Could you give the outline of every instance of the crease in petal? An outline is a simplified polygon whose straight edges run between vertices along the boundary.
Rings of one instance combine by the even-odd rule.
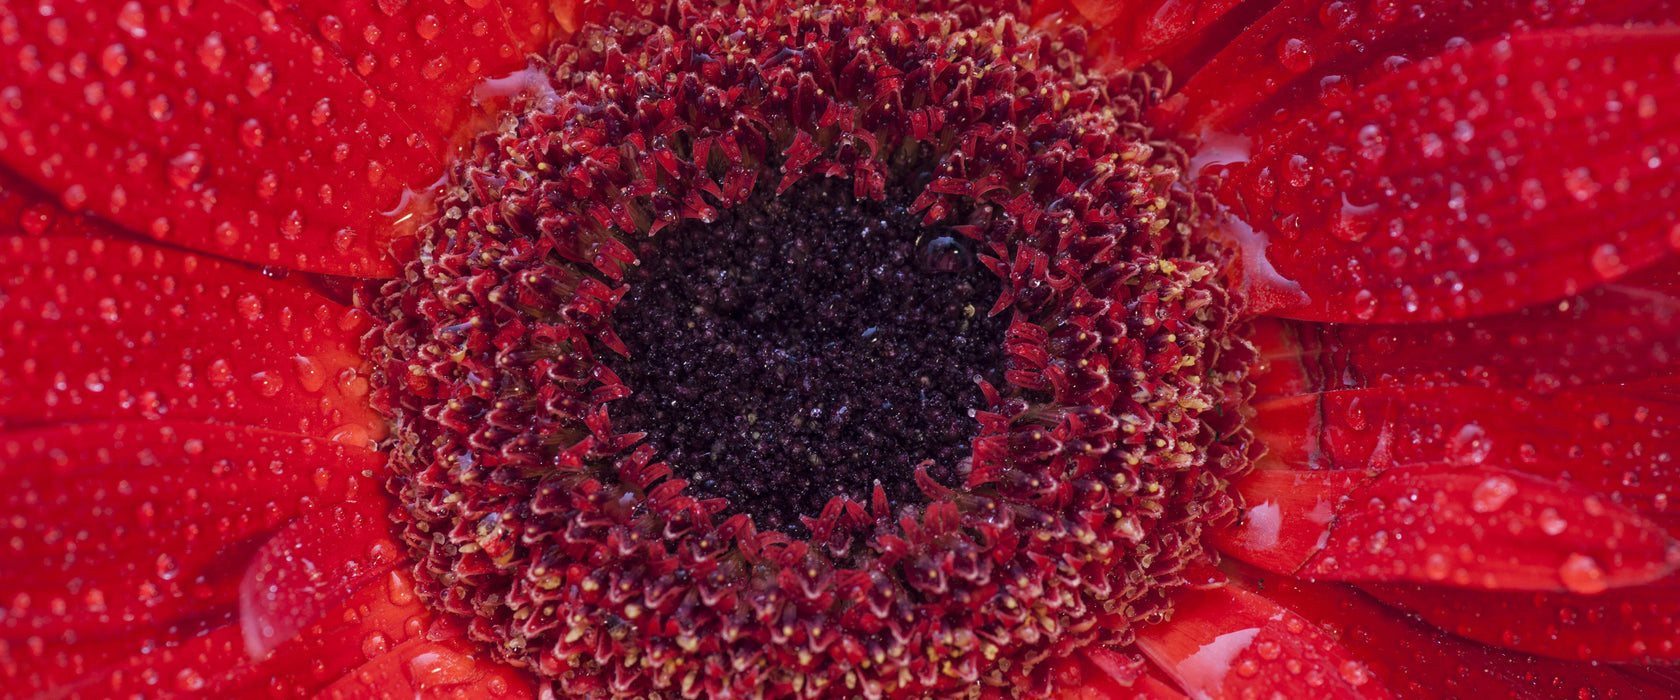
[[[319,692],[315,697],[324,700],[378,700],[394,696],[419,700],[509,700],[535,698],[536,694],[530,680],[523,672],[489,658],[472,643],[460,637],[437,640],[420,638],[406,641],[393,647],[387,652],[368,661]]]
[[[111,641],[0,640],[0,678],[8,689],[38,694],[50,691],[57,697],[97,699],[163,690],[201,697],[307,697],[405,642],[431,636],[436,625],[431,612],[417,598],[410,573],[394,569],[370,582],[260,661],[250,658],[236,614],[135,632]]]
[[[61,421],[124,419],[214,421],[313,435],[366,446],[383,436],[384,423],[368,404],[367,366],[359,354],[359,337],[370,321],[364,312],[337,303],[293,280],[275,280],[239,264],[146,243],[68,237],[0,236],[0,427],[21,427]]]
[[[118,423],[82,423],[0,432],[0,479],[9,486],[0,497],[9,516],[0,522],[0,637],[17,642],[31,639],[90,642],[150,630],[232,623],[245,564],[288,519],[322,510],[347,499],[382,499],[383,458],[374,452],[317,439],[247,428],[191,423]]]
[[[1261,572],[1247,572],[1242,578],[1263,589],[1266,595],[1332,635],[1364,664],[1364,669],[1400,696],[1429,700],[1462,700],[1466,698],[1508,698],[1512,700],[1553,700],[1560,697],[1654,700],[1679,697],[1670,684],[1651,684],[1625,675],[1610,665],[1572,662],[1533,656],[1466,640],[1435,628],[1346,585],[1302,580]],[[1451,589],[1451,596],[1470,592],[1459,589]]]
[[[1323,630],[1257,592],[1233,584],[1204,590],[1187,589],[1175,595],[1175,610],[1169,621],[1139,629],[1136,646],[1192,698],[1207,699],[1262,697],[1367,698],[1387,698],[1392,696],[1341,644]]]
[[[390,572],[402,558],[398,544],[391,540],[388,498],[369,497],[362,500],[348,501],[294,518],[268,539],[249,561],[239,585],[239,622],[246,649],[253,660],[263,659],[377,577]]]
[[[0,62],[0,162],[51,192],[71,211],[91,211],[143,236],[253,263],[345,275],[375,276],[395,273],[388,245],[414,224],[405,210],[439,178],[444,151],[439,134],[412,123],[405,112],[380,95],[318,41],[251,2],[210,0],[192,4],[93,3],[40,14],[0,6],[0,22],[29,41],[7,46],[8,60]]]
[[[1594,595],[1547,592],[1466,591],[1403,583],[1363,584],[1359,587],[1381,600],[1418,614],[1421,618],[1446,631],[1491,645],[1566,660],[1632,664],[1671,664],[1680,660],[1680,577],[1672,575],[1648,585],[1610,590]]]
[[[1337,324],[1257,319],[1253,340],[1267,364],[1263,371],[1256,372],[1257,394],[1260,399],[1350,388],[1434,385],[1464,385],[1523,390],[1542,395],[1576,387],[1636,381],[1670,372],[1680,357],[1680,297],[1645,283],[1629,284],[1617,282],[1563,301],[1490,317],[1437,324]]]
[[[1657,525],[1598,493],[1571,484],[1500,468],[1437,463],[1396,467],[1380,471],[1346,470],[1320,471],[1255,470],[1236,485],[1248,505],[1242,524],[1213,536],[1223,552],[1270,571],[1318,579],[1369,581],[1408,581],[1478,589],[1591,593],[1652,582],[1680,568],[1680,545]],[[1562,519],[1568,526],[1555,528],[1550,518]]]
[[[1401,68],[1290,123],[1286,132],[1264,138],[1246,161],[1204,168],[1202,176],[1217,181],[1221,198],[1270,241],[1266,261],[1310,299],[1302,306],[1267,311],[1284,317],[1345,323],[1406,323],[1488,316],[1571,296],[1665,260],[1680,246],[1680,217],[1667,204],[1680,194],[1680,112],[1658,107],[1680,100],[1673,55],[1680,50],[1680,27],[1590,27],[1523,34],[1480,43]]]
[[[1674,455],[1680,455],[1680,402],[1628,395],[1610,387],[1569,391],[1548,396],[1475,387],[1420,386],[1353,389],[1274,399],[1255,404],[1254,434],[1268,447],[1260,467],[1307,469],[1381,469],[1404,464],[1444,462],[1466,466],[1484,463],[1564,481],[1602,494],[1674,532],[1680,531],[1680,485],[1672,476]],[[1555,511],[1541,511],[1542,527],[1567,528],[1567,521]]]
[[[1277,107],[1294,109],[1343,96],[1397,69],[1459,44],[1527,30],[1634,21],[1665,21],[1675,16],[1674,5],[1666,0],[1629,0],[1621,2],[1551,4],[1514,0],[1488,0],[1472,3],[1426,0],[1406,6],[1394,3],[1367,4],[1316,0],[1283,0],[1256,19],[1203,66],[1183,89],[1188,101],[1181,116],[1184,128],[1192,133],[1265,131],[1276,126],[1266,120]]]

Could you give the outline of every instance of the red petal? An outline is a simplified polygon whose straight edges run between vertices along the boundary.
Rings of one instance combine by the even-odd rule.
[[[447,133],[458,121],[467,103],[463,98],[482,80],[525,68],[529,56],[543,47],[552,29],[540,3],[523,2],[503,3],[474,2],[466,3],[363,2],[338,0],[293,0],[269,3],[295,15],[298,23],[345,60],[364,80],[434,133]]]
[[[381,98],[320,43],[252,3],[207,0],[192,4],[92,3],[55,6],[53,13],[0,10],[0,24],[31,41],[7,47],[7,60],[0,62],[0,161],[56,194],[71,210],[91,210],[143,235],[260,264],[353,275],[390,275],[395,265],[385,249],[398,231],[392,216],[411,195],[439,179],[442,151],[435,133],[417,129],[396,106]]]
[[[1620,663],[1670,663],[1680,660],[1680,577],[1671,576],[1652,585],[1614,590],[1591,596],[1560,593],[1527,593],[1449,590],[1410,584],[1366,584],[1366,590],[1386,601],[1414,611],[1430,623],[1454,633],[1492,645],[1563,659]]]
[[[240,623],[245,645],[252,658],[262,659],[281,645],[296,638],[303,630],[382,574],[389,573],[399,560],[398,547],[390,538],[389,505],[386,498],[376,497],[342,504],[295,518],[265,543],[247,565],[239,589]]]
[[[1142,658],[1099,647],[1087,649],[1055,662],[1055,669],[1050,672],[1055,674],[1064,689],[1055,696],[1055,700],[1187,700],[1186,696],[1177,690]],[[1001,693],[992,693],[998,698],[1006,697]]]
[[[393,648],[387,653],[366,663],[320,692],[316,697],[325,700],[382,700],[393,697],[421,700],[494,700],[536,697],[530,680],[517,670],[480,656],[482,652],[469,642],[457,639],[439,641],[412,639]]]
[[[1549,700],[1562,697],[1611,698],[1653,700],[1678,697],[1674,692],[1652,687],[1616,672],[1612,667],[1539,658],[1473,643],[1436,630],[1345,586],[1296,580],[1284,576],[1268,575],[1256,577],[1269,597],[1329,631],[1391,689],[1421,700],[1462,700],[1467,698]],[[1457,588],[1450,595],[1472,593]]]
[[[1295,697],[1300,698],[1385,698],[1391,695],[1332,636],[1263,596],[1232,585],[1206,590],[1182,589],[1174,594],[1174,612],[1170,621],[1139,629],[1136,645],[1190,695],[1199,698]]]
[[[1144,0],[1130,3],[1099,0],[1073,0],[1073,4],[1095,29],[1090,40],[1094,52],[1127,68],[1134,68],[1158,59],[1182,41],[1199,38],[1204,30],[1218,21],[1240,4],[1242,0]]]
[[[1278,104],[1289,110],[1344,94],[1384,76],[1396,66],[1423,60],[1458,42],[1479,40],[1533,28],[1621,22],[1625,20],[1664,20],[1674,16],[1671,3],[1661,0],[1627,0],[1611,3],[1536,3],[1525,0],[1494,0],[1472,3],[1449,0],[1423,0],[1407,5],[1285,0],[1231,41],[1183,89],[1188,98],[1187,123],[1190,133],[1213,131],[1236,132],[1264,125]]]
[[[358,348],[367,315],[331,301],[297,283],[273,280],[239,265],[146,244],[57,237],[0,237],[0,408],[0,426],[123,417],[204,420],[252,425],[364,444],[381,436],[384,422],[366,405],[367,381]]]
[[[1484,589],[1592,592],[1647,583],[1680,568],[1680,544],[1644,518],[1584,488],[1503,469],[1442,464],[1396,467],[1373,475],[1362,471],[1255,471],[1237,484],[1248,506],[1241,526],[1215,535],[1221,550],[1273,572],[1338,580],[1415,581]]]
[[[1295,318],[1343,322],[1416,322],[1484,316],[1573,295],[1662,260],[1680,246],[1680,218],[1669,204],[1680,190],[1680,112],[1657,108],[1680,99],[1672,56],[1680,50],[1680,28],[1615,29],[1596,27],[1525,35],[1476,45],[1401,69],[1299,121],[1287,135],[1268,139],[1249,161],[1223,168],[1221,199],[1245,212],[1244,220],[1271,239],[1265,262],[1311,298],[1304,306],[1272,312]]]
[[[89,641],[122,636],[137,628],[191,627],[198,621],[231,618],[245,564],[271,533],[294,516],[315,512],[346,499],[382,497],[383,458],[376,453],[313,439],[252,429],[189,423],[81,423],[0,434],[0,482],[7,484],[0,501],[8,515],[0,525],[0,604],[10,608],[0,618],[0,637]]]
[[[1252,428],[1268,449],[1264,462],[1288,468],[1325,469],[1385,468],[1405,464],[1437,462],[1495,465],[1562,480],[1611,496],[1613,500],[1671,529],[1680,526],[1680,483],[1669,477],[1671,455],[1680,454],[1680,402],[1619,396],[1606,390],[1566,392],[1552,397],[1469,387],[1389,388],[1336,391],[1258,403]],[[1549,522],[1564,526],[1554,513]]]
[[[62,692],[74,688],[86,689],[86,698],[124,697],[164,690],[193,693],[205,697],[305,697],[336,681],[366,661],[386,654],[392,647],[423,635],[431,621],[431,614],[416,598],[408,574],[394,571],[350,596],[344,603],[264,660],[253,662],[248,655],[238,624],[219,618],[212,627],[143,630],[111,642],[0,641],[0,677],[9,689]]]
[[[1259,396],[1286,396],[1341,388],[1459,384],[1497,387],[1547,393],[1562,388],[1635,380],[1671,369],[1680,353],[1680,297],[1618,283],[1601,287],[1564,302],[1481,319],[1440,324],[1350,325],[1257,320],[1255,341],[1269,365],[1258,377]]]

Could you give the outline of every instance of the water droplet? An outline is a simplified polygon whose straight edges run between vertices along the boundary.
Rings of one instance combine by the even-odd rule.
[[[1467,423],[1459,428],[1449,439],[1446,449],[1446,458],[1452,463],[1458,466],[1472,466],[1485,462],[1492,448],[1492,441],[1481,426],[1475,423]]]
[[[166,169],[169,182],[177,189],[184,189],[196,182],[201,175],[205,167],[205,159],[201,152],[195,149],[186,151],[170,160]]]
[[[129,58],[126,47],[119,43],[114,43],[107,46],[101,53],[100,64],[103,71],[110,77],[118,76],[128,64]]]
[[[973,260],[969,247],[964,241],[948,236],[938,236],[930,239],[924,243],[919,253],[918,262],[921,268],[928,271],[953,272],[965,270],[972,266]]]
[[[321,126],[331,119],[333,113],[330,99],[323,98],[315,103],[310,113],[310,120],[313,125],[317,126]]]
[[[325,385],[327,378],[327,371],[313,359],[299,355],[294,357],[294,365],[299,378],[300,385],[308,392],[319,392]]]
[[[227,49],[220,34],[216,32],[212,32],[203,39],[196,52],[201,64],[212,73],[219,72],[222,65],[227,55]]]
[[[266,134],[264,129],[256,119],[252,118],[241,123],[239,129],[239,137],[242,144],[246,147],[253,150],[261,148],[265,142]]]
[[[253,97],[259,97],[271,89],[274,83],[274,75],[272,65],[268,63],[259,63],[250,65],[245,83],[246,90]]]
[[[1596,247],[1591,254],[1590,264],[1595,273],[1601,278],[1607,280],[1614,279],[1628,273],[1628,268],[1622,258],[1619,248],[1613,244],[1605,243]]]
[[[1352,299],[1352,309],[1355,317],[1360,320],[1367,321],[1373,318],[1378,310],[1379,299],[1370,289],[1362,289],[1355,294]]]
[[[144,7],[136,0],[131,0],[122,6],[117,15],[117,25],[135,39],[144,38],[147,34],[145,23]]]
[[[262,371],[252,375],[253,386],[259,395],[270,398],[279,394],[284,385],[284,380],[274,372]]]
[[[158,555],[155,561],[155,570],[159,579],[167,581],[172,580],[178,576],[180,572],[178,564],[172,556],[166,552]]]
[[[1570,554],[1559,570],[1560,579],[1566,588],[1572,592],[1585,595],[1594,595],[1607,590],[1606,574],[1597,562],[1592,557],[1576,553]]]
[[[1558,512],[1555,508],[1548,508],[1543,509],[1539,516],[1539,521],[1542,531],[1549,535],[1555,536],[1560,534],[1566,530],[1568,523]]]
[[[1517,491],[1517,483],[1507,476],[1494,476],[1485,480],[1476,487],[1472,494],[1472,507],[1475,512],[1482,513],[1494,512],[1504,506]]]
[[[1278,55],[1280,63],[1288,70],[1299,73],[1311,69],[1315,60],[1314,47],[1306,40],[1298,37],[1286,39],[1278,44]]]
[[[262,299],[254,293],[247,293],[239,296],[235,303],[236,310],[239,316],[250,322],[255,322],[261,319],[264,313],[264,307]]]
[[[442,24],[438,17],[432,14],[424,14],[415,20],[414,27],[417,35],[424,40],[429,41],[434,39],[441,34]]]
[[[361,649],[366,658],[371,659],[381,656],[388,652],[391,646],[391,640],[385,635],[379,632],[375,632],[368,635],[362,642]]]
[[[177,673],[176,678],[176,687],[183,692],[193,692],[203,690],[206,685],[206,680],[195,669],[189,668],[184,668]]]

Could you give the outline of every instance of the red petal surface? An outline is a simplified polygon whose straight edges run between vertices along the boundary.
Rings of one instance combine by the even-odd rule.
[[[190,423],[82,423],[0,433],[0,481],[8,485],[0,496],[7,515],[0,527],[0,636],[14,641],[35,638],[82,642],[121,637],[138,628],[190,627],[227,618],[233,612],[247,560],[290,518],[319,511],[346,499],[382,497],[383,458],[376,453],[320,440],[253,429]]]
[[[1535,3],[1528,0],[1484,0],[1472,3],[1449,0],[1423,0],[1405,4],[1284,0],[1230,42],[1184,87],[1187,98],[1186,125],[1191,134],[1210,131],[1235,132],[1267,128],[1278,105],[1295,114],[1303,106],[1338,98],[1395,70],[1467,41],[1477,41],[1524,29],[1644,20],[1664,21],[1675,16],[1673,4],[1664,0],[1625,0],[1618,2]]]
[[[1476,699],[1548,700],[1575,698],[1655,700],[1680,696],[1621,674],[1612,667],[1529,656],[1470,642],[1434,629],[1343,585],[1307,582],[1274,574],[1255,577],[1267,596],[1326,630],[1366,664],[1366,668],[1398,695],[1426,700],[1453,700]],[[1451,596],[1472,592],[1460,589],[1448,591]]]
[[[1596,27],[1525,35],[1476,45],[1401,69],[1327,106],[1264,145],[1245,162],[1211,169],[1223,179],[1220,196],[1271,241],[1263,262],[1248,252],[1243,265],[1246,283],[1263,289],[1279,280],[1254,271],[1271,268],[1310,298],[1305,305],[1270,312],[1300,319],[1374,323],[1436,321],[1500,313],[1578,293],[1660,261],[1680,246],[1680,216],[1669,206],[1680,193],[1680,112],[1657,107],[1680,100],[1673,56],[1680,51],[1680,28],[1615,29]]]
[[[357,339],[368,323],[365,313],[337,304],[294,282],[273,280],[240,265],[147,244],[62,237],[13,237],[0,237],[0,413],[0,428],[60,421],[115,418],[182,419],[243,424],[364,444],[382,435],[383,423],[365,403],[368,387]]]
[[[0,162],[56,193],[69,209],[93,211],[143,235],[260,264],[353,275],[383,275],[395,269],[386,250],[409,191],[427,188],[441,173],[441,145],[435,133],[412,124],[400,110],[356,76],[329,49],[278,16],[246,3],[209,0],[189,5],[91,2],[56,3],[48,13],[0,7],[0,23],[11,37],[0,65]]]
[[[283,16],[294,20],[333,50],[368,83],[433,133],[446,133],[458,123],[467,104],[464,99],[479,81],[525,68],[529,55],[540,50],[551,32],[550,21],[539,2],[398,2],[371,0],[279,0],[269,5],[285,10]]]
[[[1335,639],[1301,617],[1258,594],[1232,585],[1206,590],[1183,590],[1176,594],[1172,620],[1140,629],[1136,645],[1192,697],[1225,699],[1280,696],[1291,698],[1385,698],[1391,695]]]
[[[1670,370],[1680,357],[1680,298],[1645,287],[1615,283],[1562,302],[1487,318],[1439,324],[1347,325],[1259,320],[1254,339],[1269,366],[1258,377],[1257,393],[1261,397],[1296,395],[1341,388],[1459,384],[1527,390],[1543,394],[1563,388],[1636,380]]]
[[[1672,663],[1680,659],[1680,577],[1671,576],[1651,585],[1613,590],[1590,596],[1560,593],[1529,593],[1450,590],[1412,584],[1367,584],[1362,587],[1380,599],[1419,613],[1425,620],[1450,632],[1493,645],[1562,659],[1624,663]]]
[[[1563,480],[1600,493],[1672,530],[1680,526],[1680,480],[1674,479],[1673,455],[1680,455],[1680,402],[1622,396],[1609,389],[1570,391],[1551,396],[1469,387],[1391,387],[1337,391],[1259,402],[1253,428],[1268,450],[1261,464],[1288,468],[1327,469],[1386,468],[1403,464],[1443,462],[1459,465],[1494,465]],[[1560,515],[1541,513],[1550,527],[1566,527]]]
[[[0,676],[7,692],[31,693],[52,689],[53,697],[102,699],[140,693],[188,692],[207,697],[297,698],[311,695],[369,660],[379,658],[398,645],[427,633],[432,615],[414,595],[412,582],[405,572],[393,571],[351,595],[347,600],[264,660],[253,661],[246,650],[238,623],[230,621],[232,613],[205,622],[208,626],[139,630],[122,639],[106,642],[74,642],[0,639]]]
[[[400,558],[398,546],[390,539],[389,500],[377,494],[294,518],[262,546],[248,563],[239,587],[240,624],[246,648],[252,658],[264,658],[281,645],[296,638],[306,628],[376,578],[393,570]]]
[[[1592,592],[1650,582],[1680,568],[1680,544],[1651,522],[1595,493],[1569,484],[1503,469],[1442,464],[1396,467],[1382,472],[1259,470],[1237,484],[1248,506],[1241,526],[1215,535],[1221,550],[1273,572],[1338,580],[1426,582],[1481,589]]]
[[[530,681],[518,671],[482,656],[472,643],[457,639],[434,641],[427,639],[410,639],[360,667],[315,695],[320,700],[383,700],[390,698],[425,700],[495,700],[536,697]]]
[[[1057,677],[1063,690],[1055,696],[1055,700],[1186,700],[1186,696],[1175,688],[1171,682],[1159,676],[1160,672],[1148,664],[1144,659],[1133,654],[1125,654],[1106,648],[1098,647],[1087,649],[1055,662],[1057,667],[1049,672]],[[988,689],[981,694],[982,700],[1001,700],[1008,696],[1004,693]]]

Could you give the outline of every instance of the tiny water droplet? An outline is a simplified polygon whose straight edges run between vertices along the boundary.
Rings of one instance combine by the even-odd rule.
[[[1600,565],[1591,556],[1574,553],[1569,555],[1559,570],[1560,579],[1567,589],[1577,594],[1590,595],[1601,593],[1607,589],[1606,574]]]
[[[1617,278],[1627,273],[1628,269],[1622,258],[1619,248],[1613,244],[1607,243],[1597,246],[1592,252],[1590,262],[1592,268],[1599,277],[1606,280]]]
[[[284,385],[284,380],[274,372],[262,371],[252,375],[253,385],[258,394],[266,398],[271,398],[279,394]]]
[[[1304,72],[1311,69],[1315,61],[1314,47],[1305,38],[1293,37],[1278,43],[1278,57],[1281,64],[1287,69],[1294,72]]]
[[[918,263],[923,270],[942,272],[955,272],[965,270],[972,266],[973,259],[968,245],[963,241],[951,236],[938,236],[930,239],[924,243],[918,257]]]
[[[1496,511],[1505,505],[1517,490],[1517,483],[1507,476],[1494,476],[1485,480],[1476,487],[1472,494],[1472,507],[1475,512],[1482,513],[1488,513]]]
[[[1481,426],[1475,423],[1467,423],[1459,428],[1448,441],[1446,458],[1456,466],[1474,466],[1485,461],[1492,449],[1492,441]]]
[[[197,181],[205,169],[205,159],[200,151],[193,149],[184,152],[170,159],[167,168],[168,181],[177,189],[185,189]]]

